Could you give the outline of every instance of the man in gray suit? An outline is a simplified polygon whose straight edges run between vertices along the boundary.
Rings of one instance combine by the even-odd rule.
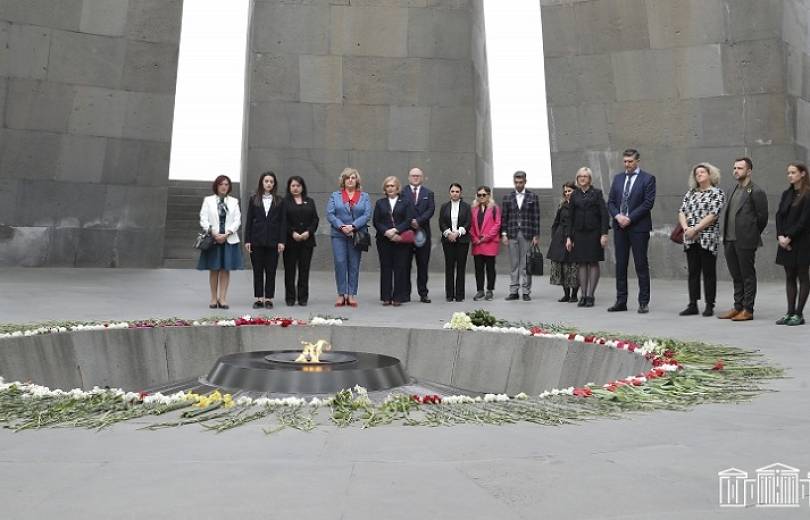
[[[728,199],[728,203],[724,219],[723,234],[724,251],[728,269],[733,280],[734,292],[734,307],[717,317],[721,319],[729,319],[733,321],[752,321],[757,287],[755,264],[756,249],[763,245],[761,235],[768,222],[768,201],[764,190],[752,182],[751,178],[753,166],[750,158],[743,157],[734,161],[733,172],[737,183]]]

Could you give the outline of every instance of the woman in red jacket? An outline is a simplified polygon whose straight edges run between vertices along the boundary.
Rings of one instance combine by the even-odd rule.
[[[472,211],[472,222],[470,235],[474,262],[477,291],[473,299],[475,301],[483,299],[492,300],[495,283],[495,259],[498,254],[500,245],[499,236],[501,225],[501,214],[500,210],[491,197],[491,189],[487,186],[480,186],[476,191],[476,199]],[[487,281],[485,294],[484,292],[484,284],[485,270]]]

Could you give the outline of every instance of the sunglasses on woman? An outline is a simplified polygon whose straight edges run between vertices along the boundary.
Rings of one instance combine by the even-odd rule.
[[[477,193],[477,197],[482,198],[484,198],[488,196],[488,194],[486,193]]]

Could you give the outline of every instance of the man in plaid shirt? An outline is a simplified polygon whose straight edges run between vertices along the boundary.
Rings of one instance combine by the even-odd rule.
[[[511,264],[511,277],[509,293],[505,300],[510,301],[519,299],[519,290],[522,286],[523,301],[531,301],[530,295],[532,280],[527,271],[527,256],[530,246],[539,246],[540,211],[538,195],[526,189],[526,173],[522,171],[516,171],[513,176],[515,190],[503,197],[502,204],[502,238],[503,244],[508,246]]]

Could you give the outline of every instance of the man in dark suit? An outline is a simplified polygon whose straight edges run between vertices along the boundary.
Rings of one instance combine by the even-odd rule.
[[[632,251],[639,287],[638,304],[638,313],[643,314],[649,312],[650,290],[650,278],[648,258],[648,246],[652,228],[651,211],[654,205],[656,194],[656,180],[654,176],[640,169],[639,165],[640,155],[636,149],[628,149],[623,152],[624,171],[615,176],[610,191],[607,205],[609,213],[614,222],[613,229],[616,267],[616,281],[617,295],[615,304],[606,310],[610,312],[627,311],[628,285],[627,275],[630,253]]]
[[[530,295],[532,282],[531,276],[527,271],[527,256],[530,246],[538,246],[540,221],[539,199],[536,194],[526,189],[526,173],[522,171],[516,171],[513,176],[515,190],[503,197],[502,202],[502,217],[501,224],[503,244],[508,246],[511,264],[511,275],[509,293],[505,299],[511,301],[519,299],[518,291],[522,287],[524,301],[531,301]]]
[[[420,168],[412,168],[409,172],[409,185],[406,190],[410,196],[416,211],[416,216],[411,223],[412,229],[416,232],[423,231],[425,238],[424,244],[418,247],[415,243],[411,253],[411,259],[408,263],[408,270],[407,293],[409,302],[411,291],[411,270],[414,257],[416,259],[417,275],[417,289],[421,303],[430,303],[431,301],[428,296],[428,272],[431,248],[431,238],[430,221],[435,211],[434,193],[423,185],[424,175]]]
[[[734,321],[748,321],[753,319],[754,307],[757,285],[755,266],[756,249],[763,245],[761,235],[768,223],[768,200],[764,190],[752,182],[751,177],[753,166],[751,158],[743,157],[734,162],[733,171],[737,184],[732,191],[724,217],[723,234],[724,251],[729,272],[733,280],[734,292],[734,307],[717,317],[721,319],[730,319]]]

